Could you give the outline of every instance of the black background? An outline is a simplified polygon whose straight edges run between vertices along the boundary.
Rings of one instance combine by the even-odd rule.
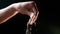
[[[60,32],[60,27],[59,26],[60,26],[60,17],[59,17],[60,15],[59,15],[59,9],[58,9],[59,7],[58,7],[59,6],[59,2],[57,3],[57,1],[56,0],[32,0],[36,2],[37,6],[40,13],[39,16],[36,22],[37,22],[37,34],[57,34],[57,32]],[[25,33],[25,29],[26,29],[26,24],[29,18],[29,16],[23,15],[22,14],[18,14],[9,20],[7,22],[1,25],[0,30],[2,32],[4,33],[5,32],[5,33],[16,33],[16,34],[24,34]],[[0,9],[1,9],[8,6],[9,5],[13,3],[16,3],[16,2],[24,2],[24,1],[30,1],[30,0],[0,0]],[[60,33],[58,33],[58,34],[60,34]],[[57,30],[57,29],[59,29]],[[58,31],[59,30],[59,31]],[[57,31],[57,32],[56,31]]]

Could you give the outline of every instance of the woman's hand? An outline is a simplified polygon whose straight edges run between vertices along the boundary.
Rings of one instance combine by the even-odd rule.
[[[23,2],[15,3],[14,2],[13,7],[19,11],[19,13],[30,16],[30,18],[28,22],[30,23],[28,24],[32,24],[31,25],[35,22],[37,18],[39,13],[37,9],[37,7],[35,3],[36,2],[30,1],[26,2]]]

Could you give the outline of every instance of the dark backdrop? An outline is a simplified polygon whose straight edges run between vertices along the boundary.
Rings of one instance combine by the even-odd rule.
[[[37,22],[36,28],[37,27],[37,34],[60,34],[60,18],[59,18],[59,11],[58,11],[58,6],[60,5],[58,4],[59,2],[57,3],[57,1],[56,0],[50,0],[48,1],[48,0],[32,0],[36,2],[39,12],[41,13],[39,14],[38,20],[36,21]],[[23,15],[22,14],[18,14],[9,20],[7,22],[1,25],[0,30],[1,32],[3,32],[3,33],[8,33],[8,34],[11,33],[12,34],[12,33],[23,34],[25,33],[25,29],[26,29],[26,24],[29,18],[29,16]],[[23,1],[28,1],[28,0],[0,0],[0,9],[1,9],[13,3],[16,3],[16,2],[23,2]],[[30,1],[30,0],[29,0]]]

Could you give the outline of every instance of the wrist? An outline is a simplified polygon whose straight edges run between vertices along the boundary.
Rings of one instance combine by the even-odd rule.
[[[20,5],[20,3],[13,3],[12,6],[13,7],[17,10],[19,11],[20,7],[19,9]]]

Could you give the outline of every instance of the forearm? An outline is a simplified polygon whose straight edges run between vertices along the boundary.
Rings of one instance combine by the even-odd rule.
[[[6,21],[18,13],[16,9],[11,6],[9,6],[5,8],[0,10],[0,24],[4,23]]]

